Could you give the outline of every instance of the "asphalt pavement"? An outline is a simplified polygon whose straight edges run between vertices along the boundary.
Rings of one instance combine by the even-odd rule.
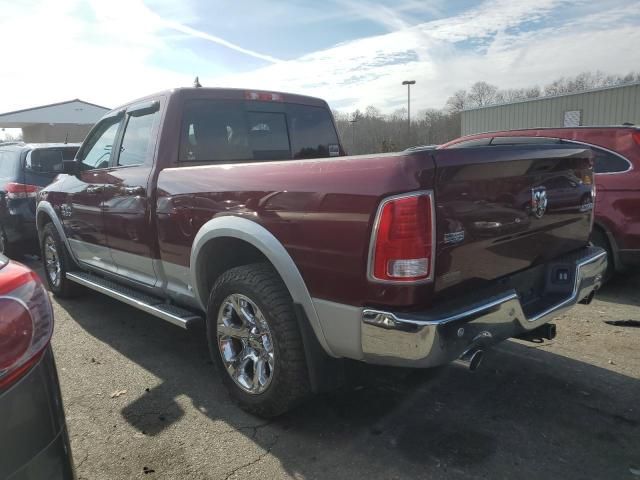
[[[54,301],[56,323],[53,344],[59,372],[78,479],[247,479],[251,478],[340,479],[640,479],[640,327],[640,275],[626,275],[612,280],[589,306],[580,305],[557,320],[558,338],[539,344],[509,340],[488,353],[480,369],[473,373],[455,365],[432,370],[394,369],[355,365],[350,371],[351,387],[313,398],[293,412],[271,421],[251,417],[232,404],[213,369],[202,332],[187,332],[102,295],[88,291],[79,299]]]

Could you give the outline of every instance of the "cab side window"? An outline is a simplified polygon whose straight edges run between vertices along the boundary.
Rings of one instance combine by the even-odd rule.
[[[99,123],[97,127],[92,133],[80,152],[78,158],[82,170],[100,169],[109,167],[109,163],[111,154],[118,130],[122,121],[122,117],[118,116],[105,119]]]
[[[154,122],[157,116],[157,111],[139,115],[135,113],[127,115],[128,119],[124,132],[117,164],[119,166],[130,166],[143,164],[149,155],[149,151],[153,143],[152,137]]]

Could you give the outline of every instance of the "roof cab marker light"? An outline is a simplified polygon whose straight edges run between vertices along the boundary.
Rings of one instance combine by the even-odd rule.
[[[434,234],[433,197],[431,192],[418,192],[384,199],[378,210],[374,225],[370,249],[369,269],[368,276],[373,281],[395,283],[407,283],[425,281],[432,278],[434,269]]]
[[[248,100],[268,101],[281,102],[285,100],[282,94],[269,92],[257,92],[245,91],[245,99]]]

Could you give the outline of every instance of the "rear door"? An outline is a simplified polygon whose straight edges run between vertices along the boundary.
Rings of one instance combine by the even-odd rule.
[[[436,175],[437,234],[436,289],[441,290],[455,286],[478,286],[502,276],[540,264],[586,245],[590,235],[592,215],[591,200],[593,176],[590,150],[576,146],[555,145],[490,146],[471,148],[453,148],[435,151]]]
[[[124,125],[118,144],[117,152],[113,158],[113,165],[109,170],[109,175],[106,181],[103,203],[103,211],[106,236],[118,274],[149,286],[155,286],[157,277],[154,267],[154,260],[157,242],[154,225],[151,221],[150,202],[152,169],[159,125],[159,101],[147,101],[128,108],[125,114]]]

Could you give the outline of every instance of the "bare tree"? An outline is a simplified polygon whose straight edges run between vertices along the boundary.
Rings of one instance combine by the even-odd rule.
[[[542,94],[541,90],[539,86],[535,86],[533,87],[525,88],[524,91],[525,98],[530,99],[537,98],[541,96]]]
[[[2,131],[4,135],[0,134],[0,142],[5,142],[22,141],[23,137],[22,133],[19,133],[15,135],[8,133],[6,133],[3,128]]]
[[[399,109],[390,114],[384,114],[374,106],[368,106],[363,111],[359,110],[349,113],[334,111],[334,116],[339,133],[348,152],[352,154],[358,154],[396,151],[415,145],[444,143],[461,135],[460,112],[466,108],[531,99],[552,95],[578,92],[588,89],[640,81],[640,72],[631,72],[625,75],[609,75],[597,71],[582,73],[573,77],[562,77],[541,87],[537,86],[519,88],[501,89],[484,81],[476,82],[467,90],[460,89],[447,99],[443,109],[428,109],[420,112],[412,118],[410,132],[406,129],[407,115],[406,107]]]
[[[497,90],[495,97],[495,103],[506,103],[525,100],[540,97],[541,92],[539,87],[535,86],[536,87],[513,89]]]
[[[382,116],[380,110],[373,106],[368,106],[365,110],[365,116],[368,118],[381,118]]]
[[[468,99],[468,94],[466,90],[458,90],[450,97],[448,99],[445,106],[446,110],[450,113],[455,113],[461,111],[467,107]]]
[[[634,82],[640,80],[640,73],[632,72],[625,75],[608,75],[600,71],[594,72],[583,72],[573,77],[562,77],[552,82],[544,87],[544,96],[549,96],[579,92],[595,88],[614,86]]]
[[[496,95],[498,92],[498,87],[495,86],[483,81],[479,81],[472,85],[468,95],[468,98],[473,107],[482,107],[496,102]]]

